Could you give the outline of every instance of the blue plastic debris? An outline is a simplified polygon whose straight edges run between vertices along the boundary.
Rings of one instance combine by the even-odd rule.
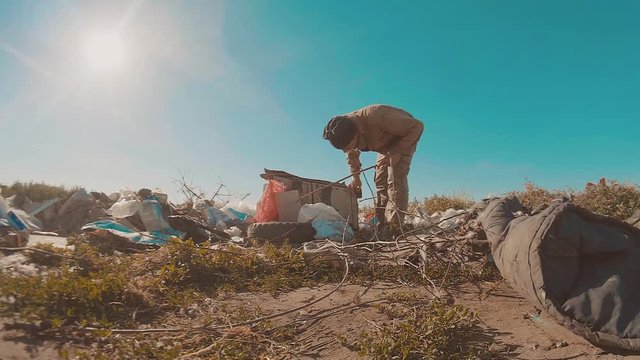
[[[133,242],[142,244],[163,246],[173,237],[181,238],[185,234],[172,228],[165,229],[161,233],[160,231],[146,232],[138,232],[112,220],[99,220],[82,226],[82,231],[91,230],[105,230],[110,232],[115,235],[128,239]]]

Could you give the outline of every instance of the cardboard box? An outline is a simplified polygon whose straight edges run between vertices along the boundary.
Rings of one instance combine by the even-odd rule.
[[[281,192],[275,194],[276,205],[278,209],[279,215],[279,221],[286,222],[298,222],[298,214],[301,207],[301,204],[299,200],[300,195],[298,190],[291,190],[289,191]]]
[[[329,181],[314,179],[304,178],[282,171],[265,169],[265,173],[260,176],[266,180],[275,180],[285,184],[285,191],[282,195],[276,194],[276,200],[280,216],[280,221],[297,221],[297,215],[301,205],[322,202],[335,208],[349,223],[354,229],[358,229],[358,202],[356,196],[347,188],[346,184],[342,183],[333,184]],[[295,192],[296,199],[304,197],[296,203],[293,197]],[[295,220],[290,220],[295,212]]]

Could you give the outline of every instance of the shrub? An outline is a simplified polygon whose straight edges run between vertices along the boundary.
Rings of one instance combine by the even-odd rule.
[[[253,291],[260,290],[274,293],[308,285],[318,281],[330,281],[335,280],[341,275],[331,268],[329,264],[319,263],[312,266],[307,265],[301,252],[293,252],[290,246],[277,247],[268,243],[260,249],[252,248],[247,249],[229,246],[215,250],[208,249],[208,244],[203,244],[199,247],[194,246],[193,242],[173,240],[167,247],[170,259],[160,270],[158,278],[164,288],[185,288],[192,287],[203,290],[208,289],[212,290],[219,289],[239,291]]]
[[[356,340],[352,342],[344,336],[338,336],[344,345],[359,351],[360,355],[378,359],[459,359],[487,357],[487,350],[473,345],[471,341],[472,336],[481,330],[478,325],[479,321],[476,314],[464,306],[458,305],[449,306],[437,300],[428,301],[410,293],[401,293],[386,297],[391,303],[376,306],[378,310],[394,321],[380,325],[373,332],[363,331]]]
[[[572,193],[571,191],[548,190],[540,187],[533,183],[534,182],[527,181],[524,185],[525,190],[512,192],[510,194],[518,196],[521,201],[522,205],[531,211],[541,205],[546,204],[555,199],[561,198],[564,196],[570,197]]]
[[[621,184],[615,181],[607,181],[603,179],[597,184],[587,184],[584,191],[575,195],[574,200],[576,204],[594,212],[624,220],[630,217],[636,209],[640,209],[640,189],[637,185],[631,184]]]
[[[510,193],[519,197],[525,207],[532,210],[541,205],[556,199],[564,197],[570,198],[576,204],[593,212],[623,220],[625,220],[632,215],[635,210],[640,209],[640,188],[634,184],[621,184],[616,181],[601,179],[598,184],[588,183],[583,191],[579,192],[574,190],[547,190],[537,186],[531,182],[526,182],[524,191]]]
[[[31,200],[35,202],[39,202],[54,198],[64,198],[79,189],[75,188],[68,189],[61,185],[58,186],[46,184],[43,182],[38,183],[34,182],[24,183],[20,182],[16,182],[10,186],[0,186],[2,197],[9,197],[19,193],[23,193]]]
[[[109,325],[116,324],[128,324],[127,305],[122,302],[122,295],[128,280],[128,259],[101,256],[91,245],[76,243],[74,250],[55,248],[49,245],[39,245],[35,248],[51,253],[31,252],[26,255],[31,261],[42,266],[50,267],[50,269],[36,276],[12,276],[8,274],[0,274],[0,315],[18,314],[20,318],[30,321],[38,321],[57,327],[72,323]]]
[[[455,194],[451,196],[439,195],[435,195],[428,197],[424,199],[424,207],[428,214],[432,214],[439,211],[445,211],[449,209],[463,210],[468,208],[472,206],[474,202],[468,196],[464,195],[457,195]]]
[[[99,324],[108,326],[123,319],[124,313],[121,298],[127,279],[124,272],[113,269],[106,269],[102,271],[84,276],[68,266],[63,266],[60,270],[43,275],[28,277],[24,276],[14,277],[1,275],[0,293],[5,297],[5,301],[0,302],[0,311],[5,314],[19,314],[24,320],[33,321],[44,321],[55,327],[74,322],[93,324]]]

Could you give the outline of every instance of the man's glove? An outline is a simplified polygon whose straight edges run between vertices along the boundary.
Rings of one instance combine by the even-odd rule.
[[[362,185],[360,177],[357,174],[353,179],[353,180],[348,186],[349,189],[356,194],[358,198],[362,196],[362,191],[361,189]]]

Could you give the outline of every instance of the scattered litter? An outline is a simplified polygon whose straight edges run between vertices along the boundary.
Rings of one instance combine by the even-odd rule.
[[[155,200],[143,200],[138,212],[146,230],[154,232],[164,231],[170,228],[169,223],[164,219],[163,214],[162,208],[159,202]]]
[[[123,199],[113,204],[111,208],[107,212],[108,214],[117,219],[130,217],[134,215],[138,212],[141,207],[141,202],[137,200],[127,200]]]
[[[215,227],[218,227],[219,223],[225,224],[225,229],[227,222],[231,221],[231,217],[225,213],[218,209],[212,206],[209,206],[204,210],[207,221],[207,223]]]
[[[445,230],[452,230],[457,228],[461,225],[465,223],[465,219],[457,215],[465,214],[465,210],[449,209],[443,212],[437,212],[433,214],[430,219],[432,224],[439,223],[438,227]]]
[[[238,236],[235,236],[231,237],[230,241],[237,244],[241,245],[245,245],[246,244],[246,240],[242,237]]]
[[[333,182],[317,179],[305,178],[282,171],[265,169],[261,177],[269,182],[276,181],[284,186],[283,191],[296,191],[298,194],[296,201],[289,201],[285,203],[275,204],[279,214],[285,206],[294,208],[286,211],[295,213],[296,215],[300,206],[306,204],[323,203],[332,207],[345,219],[349,222],[353,229],[358,229],[358,202],[355,194],[342,182]],[[283,222],[289,220],[282,218],[276,217],[270,220]],[[256,220],[260,222],[265,221],[256,214]],[[290,220],[295,220],[295,216]]]
[[[0,272],[11,273],[15,275],[34,276],[38,275],[39,269],[35,264],[31,263],[26,255],[19,253],[8,255],[0,258]]]
[[[0,195],[0,218],[4,218],[6,217],[8,212],[10,209],[8,202]]]
[[[36,218],[31,216],[23,210],[15,209],[11,209],[7,214],[7,218],[10,224],[15,230],[22,231],[26,231],[41,230],[42,224]]]
[[[332,207],[323,203],[316,203],[314,204],[306,204],[302,206],[298,215],[298,222],[303,223],[310,223],[316,231],[315,239],[326,239],[347,244],[351,243],[354,237],[354,233],[348,222]]]
[[[242,231],[237,227],[236,228],[235,226],[225,230],[223,231],[228,234],[232,237],[238,237],[242,235]]]
[[[192,217],[185,215],[172,215],[174,216],[169,216],[168,221],[171,227],[184,233],[184,239],[192,239],[197,244],[206,241],[215,241],[213,240],[221,241],[228,240],[230,236],[223,232],[211,229],[205,224]]]
[[[285,188],[284,184],[275,180],[269,180],[265,187],[263,194],[257,205],[256,216],[256,222],[262,222],[279,221],[279,214],[276,202],[276,193],[283,192]]]
[[[165,232],[154,231],[148,232],[137,232],[123,225],[111,220],[100,220],[95,222],[87,224],[81,228],[84,231],[99,230],[105,230],[120,237],[125,238],[133,242],[148,245],[165,245],[171,237],[176,237],[180,238],[183,234],[175,230],[171,229],[171,231],[165,230]]]
[[[43,202],[28,212],[30,216],[35,216],[46,210],[52,206],[60,201],[61,200],[57,198],[53,198]]]

